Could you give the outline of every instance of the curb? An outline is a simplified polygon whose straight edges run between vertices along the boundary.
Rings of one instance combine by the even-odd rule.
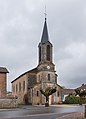
[[[69,114],[56,118],[57,119],[83,119],[84,116],[83,113],[76,112],[76,113]]]
[[[14,111],[18,109],[19,108],[13,108],[11,109],[0,109],[0,112],[5,111]]]

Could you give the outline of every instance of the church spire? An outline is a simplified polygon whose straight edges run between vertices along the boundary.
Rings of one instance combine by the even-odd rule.
[[[45,43],[49,41],[48,31],[47,28],[47,24],[46,19],[47,21],[46,14],[47,16],[46,11],[46,6],[45,9],[45,14],[44,12],[45,16],[45,21],[43,31],[41,41],[41,43]]]
[[[52,63],[52,47],[53,47],[49,40],[48,32],[47,27],[47,22],[46,13],[46,9],[45,12],[45,19],[43,31],[41,39],[41,43],[40,41],[38,48],[39,46],[39,64],[44,63]]]

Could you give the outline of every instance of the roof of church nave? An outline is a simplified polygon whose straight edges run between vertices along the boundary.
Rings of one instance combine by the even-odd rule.
[[[27,71],[19,76],[10,83],[12,83],[24,75],[28,73],[37,73],[37,68],[34,68],[34,69]]]

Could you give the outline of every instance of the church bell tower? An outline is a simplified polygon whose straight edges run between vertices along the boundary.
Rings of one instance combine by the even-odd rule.
[[[39,46],[39,64],[44,63],[52,63],[52,44],[50,43],[48,33],[47,26],[46,17],[45,20],[42,36],[41,39],[41,43],[40,41],[38,48]]]
[[[50,43],[49,38],[47,26],[47,20],[45,16],[45,18],[44,25],[42,34],[41,41],[38,46],[39,52],[39,58],[38,69],[37,67],[38,71],[37,76],[38,81],[42,81],[40,82],[44,83],[48,84],[46,83],[50,84],[48,83],[55,84],[57,83],[57,76],[55,70],[55,66],[52,59],[54,59],[52,57],[53,53],[52,50],[53,46],[51,42]]]
[[[52,69],[50,70],[54,70],[54,67],[52,55],[53,55],[52,52],[53,45],[52,44],[49,40],[49,38],[47,26],[47,20],[45,16],[45,20],[42,34],[41,41],[38,46],[39,50],[39,67],[41,65],[43,69],[45,68],[46,69],[47,68],[48,70]]]
[[[44,90],[49,87],[53,88],[56,87],[57,87],[57,75],[55,70],[55,66],[53,62],[53,54],[52,49],[53,51],[53,46],[51,42],[50,43],[49,38],[47,26],[47,20],[45,16],[45,18],[44,25],[42,34],[41,41],[38,46],[39,52],[39,62],[37,68],[37,81],[39,85],[40,83],[40,87],[43,91]],[[57,99],[53,97],[56,97],[56,94],[52,95],[54,96],[50,96],[52,97],[49,102],[51,102],[49,103],[55,102],[53,101]],[[46,101],[45,100],[43,96],[40,96],[40,101],[42,104]]]

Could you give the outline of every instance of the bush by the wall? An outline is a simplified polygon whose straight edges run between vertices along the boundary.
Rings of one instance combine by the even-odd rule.
[[[71,96],[67,96],[65,99],[65,102],[63,103],[70,104],[79,104],[80,102],[80,98],[72,95]]]
[[[67,104],[86,104],[86,98],[82,98],[72,95],[70,95],[66,97],[64,103]]]

